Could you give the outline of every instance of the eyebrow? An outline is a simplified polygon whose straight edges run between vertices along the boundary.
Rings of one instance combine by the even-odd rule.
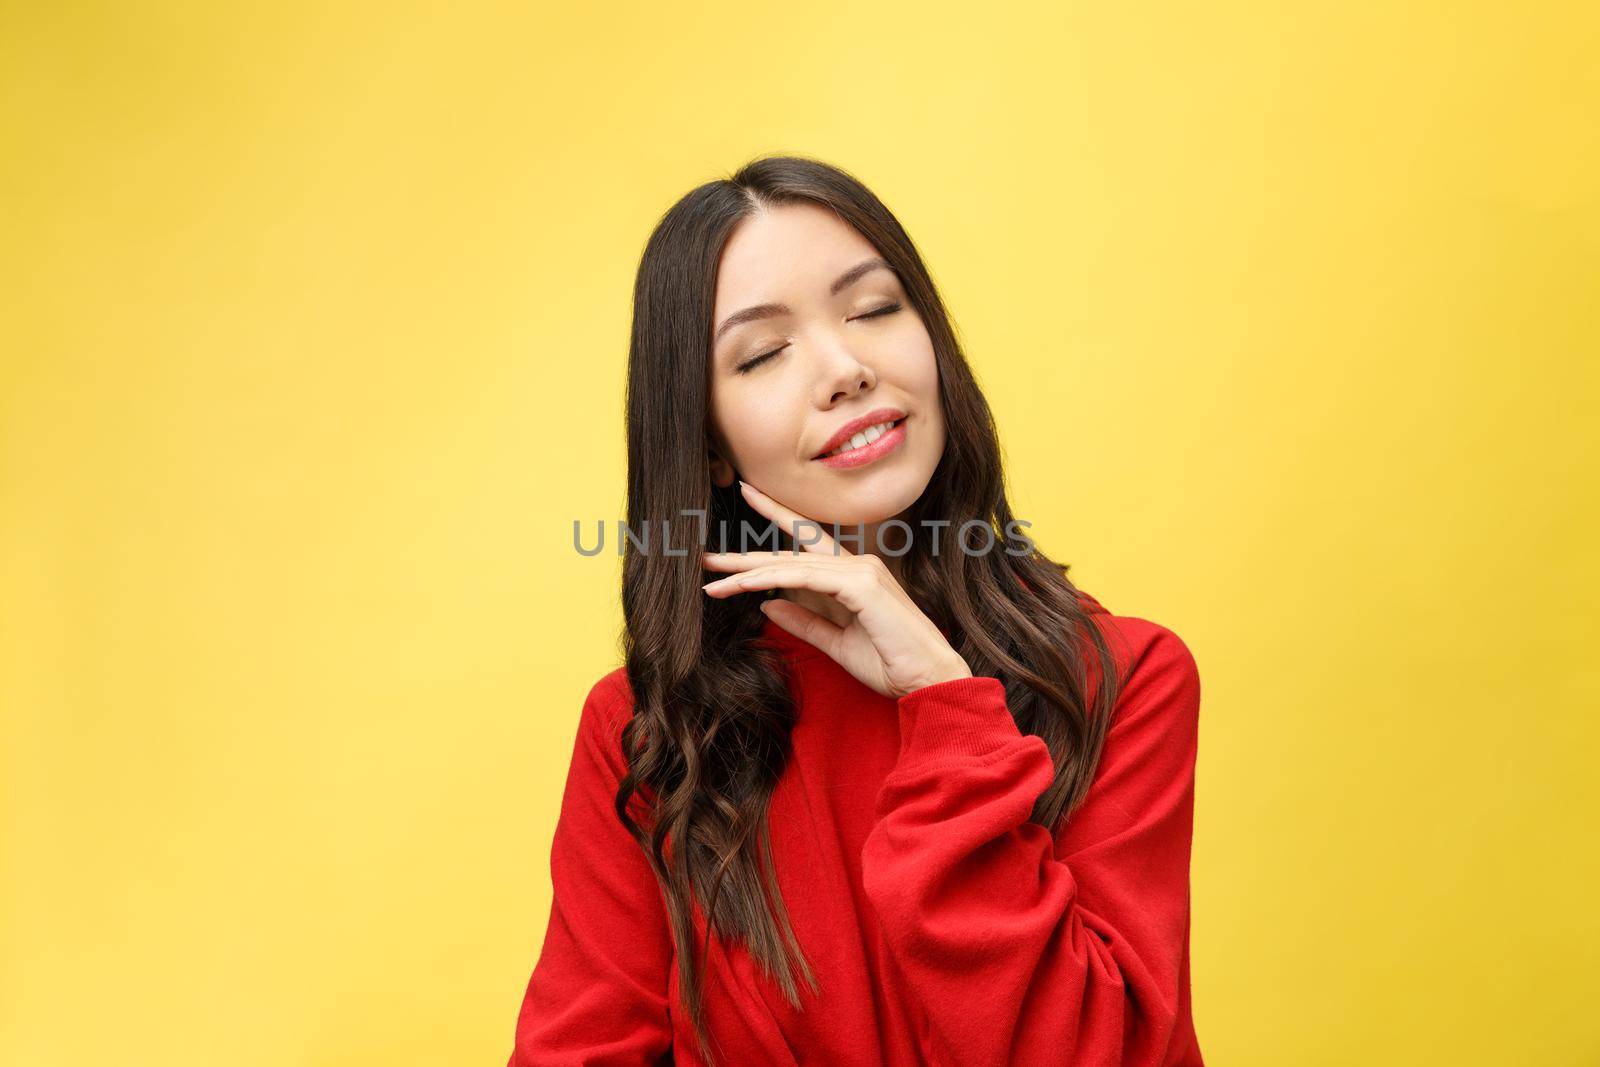
[[[747,307],[729,315],[716,330],[713,339],[714,346],[727,331],[745,323],[778,315],[792,313],[792,308],[780,303],[768,303]],[[872,258],[861,262],[847,270],[831,283],[829,293],[834,296],[873,270],[884,269],[897,273],[891,265],[881,258]]]

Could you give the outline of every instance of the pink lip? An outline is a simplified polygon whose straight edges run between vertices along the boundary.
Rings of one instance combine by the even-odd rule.
[[[880,407],[846,423],[835,432],[812,458],[820,459],[827,453],[841,446],[857,433],[869,427],[885,422],[903,420],[906,416],[903,411],[892,407]]]
[[[902,419],[875,441],[869,443],[863,447],[837,455],[823,457],[818,461],[835,469],[848,469],[860,467],[873,462],[889,454],[899,447],[906,439],[905,421]]]

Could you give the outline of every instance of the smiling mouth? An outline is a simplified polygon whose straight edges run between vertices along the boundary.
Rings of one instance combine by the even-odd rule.
[[[814,458],[821,461],[850,455],[868,448],[886,434],[905,423],[905,417],[893,420],[887,420],[861,431],[832,451],[820,455]]]

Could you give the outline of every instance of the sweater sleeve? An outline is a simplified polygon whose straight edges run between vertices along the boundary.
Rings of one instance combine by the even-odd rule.
[[[1139,644],[1113,716],[1091,791],[1056,839],[1044,827],[1028,821],[1034,803],[1053,781],[1055,766],[1043,739],[1018,732],[999,679],[979,676],[937,683],[899,699],[901,751],[877,798],[874,825],[862,849],[865,890],[876,912],[892,958],[923,1012],[925,1053],[933,1063],[985,1066],[1149,1067],[1199,1058],[1179,1023],[1187,1008],[1189,871],[1199,698],[1199,673],[1187,647],[1173,632],[1141,621],[1148,629]]]
[[[619,821],[613,804],[618,785],[626,770],[619,736],[625,718],[617,706],[624,701],[615,672],[595,685],[583,707],[551,849],[552,902],[544,943],[520,1006],[509,1067],[632,1067],[667,1062],[672,1040],[667,991],[673,951],[659,886],[641,850]]]

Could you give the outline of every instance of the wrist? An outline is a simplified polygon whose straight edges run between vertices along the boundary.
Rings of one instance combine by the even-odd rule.
[[[957,655],[952,660],[946,661],[922,679],[908,687],[902,695],[945,682],[973,677],[970,666]]]

